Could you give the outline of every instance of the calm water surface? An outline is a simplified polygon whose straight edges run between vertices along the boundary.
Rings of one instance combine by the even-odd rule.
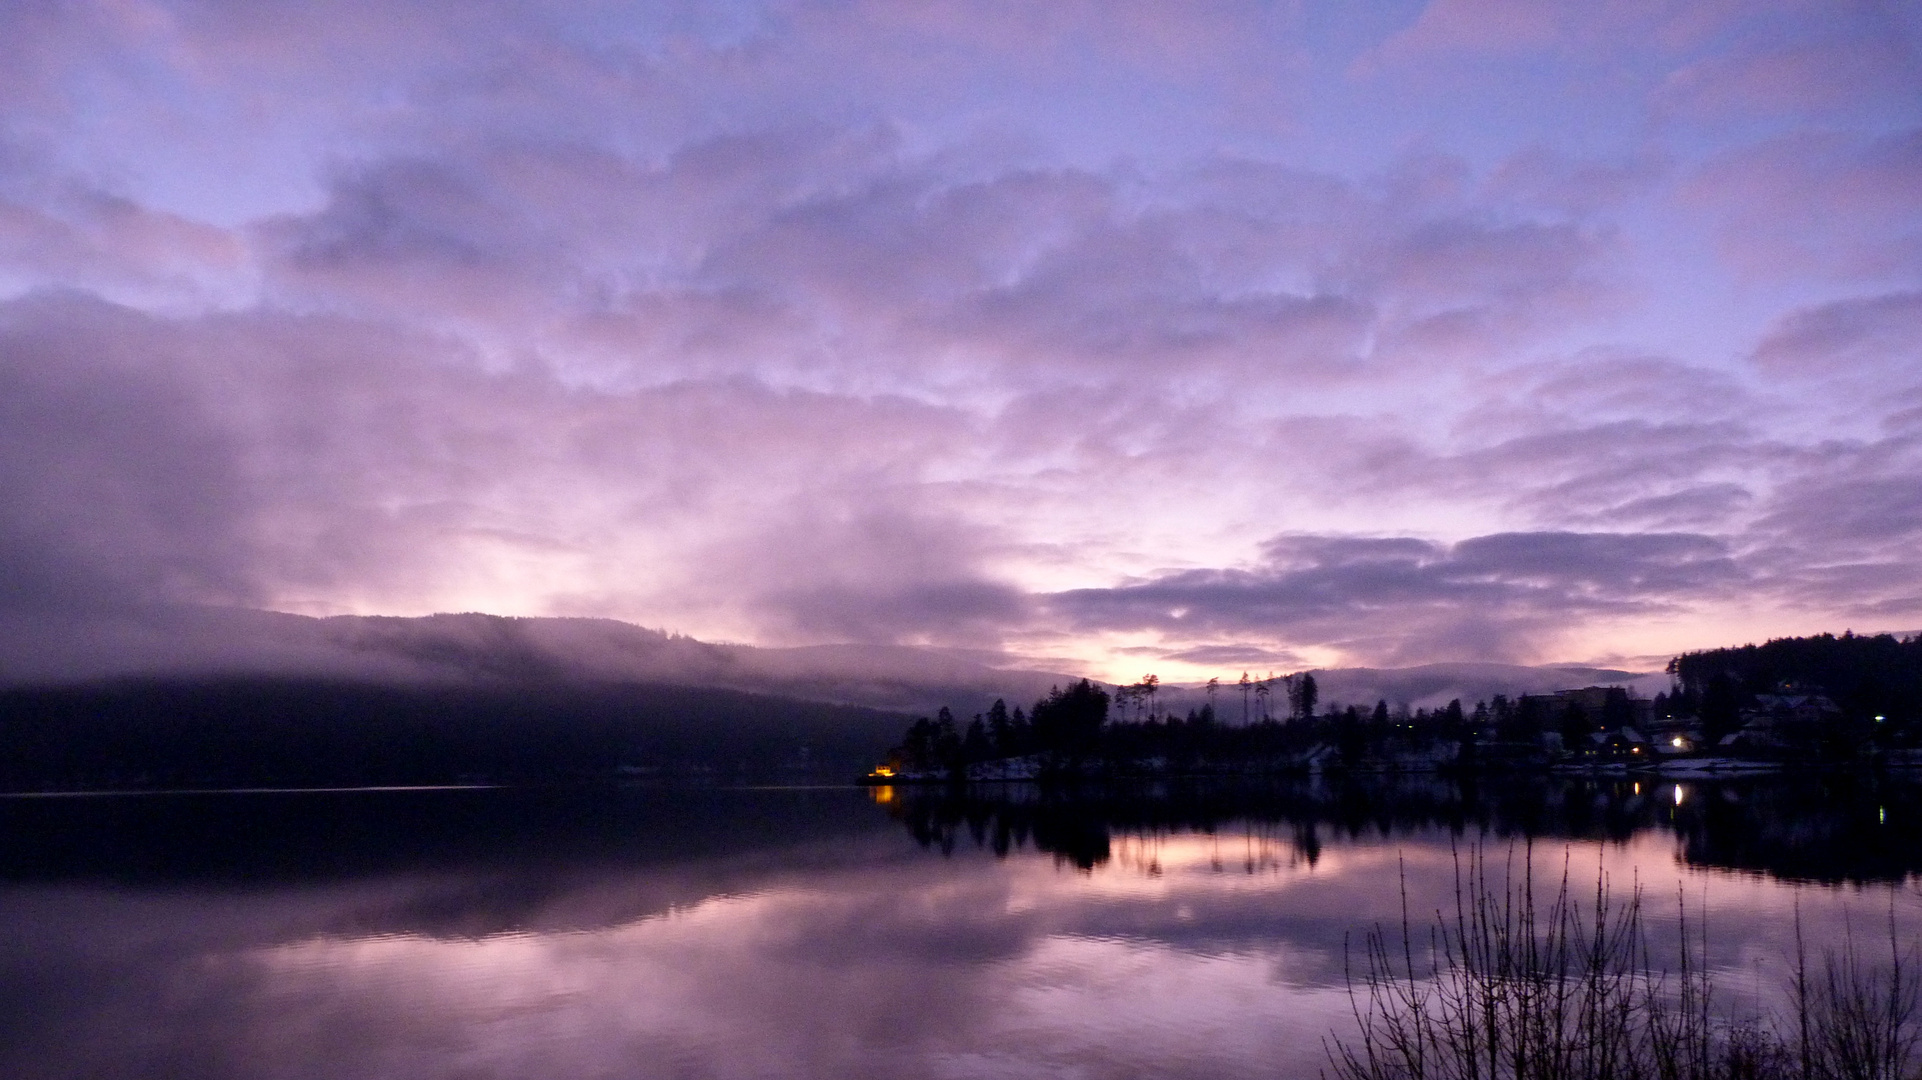
[[[1479,844],[1500,860],[1532,855],[1536,876],[1644,890],[1665,943],[1679,896],[1706,921],[1710,957],[1729,1009],[1766,1010],[1777,991],[1798,908],[1810,941],[1887,943],[1891,914],[1904,941],[1922,931],[1922,788],[1888,779],[1834,778],[1719,785],[1518,781],[1467,789],[1441,782],[1091,793],[1066,801],[1016,789],[988,799],[852,790],[274,793],[0,799],[0,1075],[11,1077],[1314,1077],[1324,1060],[1323,1039],[1345,1027],[1344,940],[1401,917],[1403,889],[1417,914],[1452,902],[1457,854]]]

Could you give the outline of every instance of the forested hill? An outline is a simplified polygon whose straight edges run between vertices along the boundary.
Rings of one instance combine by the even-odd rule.
[[[356,681],[247,676],[191,679],[129,679],[80,685],[0,688],[0,787],[13,790],[453,783],[464,781],[539,783],[633,777],[843,781],[866,770],[891,743],[907,718],[892,712],[715,689],[626,683],[488,684],[385,684]]]
[[[1853,718],[1881,715],[1908,718],[1922,716],[1922,633],[1903,640],[1889,634],[1862,636],[1846,633],[1771,640],[1763,644],[1686,653],[1672,660],[1667,670],[1681,683],[1684,691],[1700,700],[1773,692],[1787,684],[1800,689],[1820,689]]]

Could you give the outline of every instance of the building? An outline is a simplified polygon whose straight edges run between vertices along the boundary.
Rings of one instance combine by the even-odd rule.
[[[1582,688],[1562,690],[1543,695],[1524,695],[1519,702],[1525,710],[1531,711],[1548,727],[1557,727],[1572,709],[1589,728],[1615,728],[1624,725],[1647,727],[1655,721],[1652,700],[1632,698],[1627,690],[1621,687],[1590,686]]]
[[[1739,729],[1721,739],[1721,745],[1732,748],[1765,749],[1784,749],[1814,745],[1842,719],[1843,711],[1818,687],[1783,682],[1773,693],[1757,694],[1751,703],[1738,711]]]

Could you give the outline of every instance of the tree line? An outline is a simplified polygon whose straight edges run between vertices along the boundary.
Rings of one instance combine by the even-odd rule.
[[[1091,760],[1114,764],[1153,762],[1157,770],[1282,766],[1322,743],[1334,749],[1341,765],[1353,766],[1372,756],[1428,754],[1468,767],[1530,748],[1538,752],[1558,734],[1562,747],[1575,748],[1593,733],[1618,731],[1634,723],[1638,709],[1624,689],[1608,689],[1597,703],[1547,695],[1494,696],[1469,708],[1458,698],[1439,708],[1337,705],[1323,709],[1312,672],[1204,684],[1205,703],[1180,715],[1161,708],[1162,681],[1153,674],[1110,691],[1085,679],[1050,693],[1025,712],[998,699],[990,710],[963,724],[948,709],[914,722],[888,760],[895,775],[959,776],[975,763],[1034,756],[1042,770],[1075,771]],[[1744,710],[1766,694],[1823,694],[1841,711],[1797,744],[1803,757],[1838,761],[1922,742],[1922,637],[1860,636],[1844,632],[1681,654],[1667,665],[1674,685],[1643,705],[1651,721],[1687,720],[1711,747],[1742,727]],[[1234,695],[1223,710],[1220,695],[1225,690]]]
[[[1787,690],[1819,691],[1829,697],[1849,721],[1870,721],[1880,715],[1888,722],[1907,723],[1922,717],[1922,634],[1900,639],[1891,634],[1857,635],[1846,631],[1840,636],[1830,634],[1772,639],[1763,644],[1689,652],[1673,658],[1666,669],[1677,683],[1678,707],[1692,709],[1711,727],[1731,726],[1742,701],[1754,695]]]
[[[1241,691],[1244,723],[1225,722],[1218,709],[1219,679],[1205,685],[1206,702],[1179,715],[1156,707],[1160,681],[1153,675],[1111,691],[1086,679],[1051,691],[1026,711],[1000,700],[964,724],[945,706],[932,718],[915,719],[888,758],[890,773],[924,777],[961,776],[970,764],[1032,756],[1043,770],[1074,771],[1091,762],[1157,762],[1166,769],[1280,765],[1321,743],[1332,747],[1351,766],[1372,753],[1429,749],[1443,744],[1472,745],[1478,733],[1492,728],[1501,741],[1537,743],[1543,731],[1565,729],[1572,736],[1594,730],[1599,718],[1582,713],[1555,713],[1535,699],[1498,696],[1467,709],[1458,698],[1437,709],[1397,707],[1379,699],[1371,709],[1353,705],[1320,710],[1319,688],[1311,672],[1259,680],[1246,677],[1232,687]],[[1287,710],[1279,715],[1270,707],[1275,694],[1285,695]],[[1626,693],[1609,701],[1627,714]]]

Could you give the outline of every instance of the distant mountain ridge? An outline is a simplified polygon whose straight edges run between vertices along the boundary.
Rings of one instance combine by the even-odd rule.
[[[339,679],[384,684],[575,685],[629,683],[711,688],[896,711],[930,713],[945,704],[963,717],[983,710],[998,696],[1023,706],[1080,675],[1023,667],[1018,659],[993,652],[852,644],[775,648],[713,643],[609,619],[511,617],[472,613],[412,617],[356,616],[317,617],[234,608],[157,608],[107,617],[0,620],[0,684],[59,684],[123,677],[266,676]],[[1323,705],[1388,703],[1432,707],[1457,697],[1470,705],[1501,692],[1511,696],[1593,684],[1631,686],[1645,695],[1667,685],[1667,675],[1574,665],[1527,666],[1490,663],[1440,663],[1404,668],[1318,669]],[[1183,712],[1206,701],[1200,685],[1163,684],[1159,707]],[[1239,691],[1224,678],[1216,703],[1225,720],[1240,718]]]
[[[1030,701],[1074,676],[1018,668],[994,654],[894,646],[832,645],[774,648],[712,643],[609,619],[512,617],[470,613],[410,617],[362,616],[315,617],[247,609],[157,608],[105,617],[0,621],[0,685],[53,685],[129,677],[258,676],[320,678],[386,684],[587,684],[632,683],[711,688],[892,710],[983,709],[997,696]]]

